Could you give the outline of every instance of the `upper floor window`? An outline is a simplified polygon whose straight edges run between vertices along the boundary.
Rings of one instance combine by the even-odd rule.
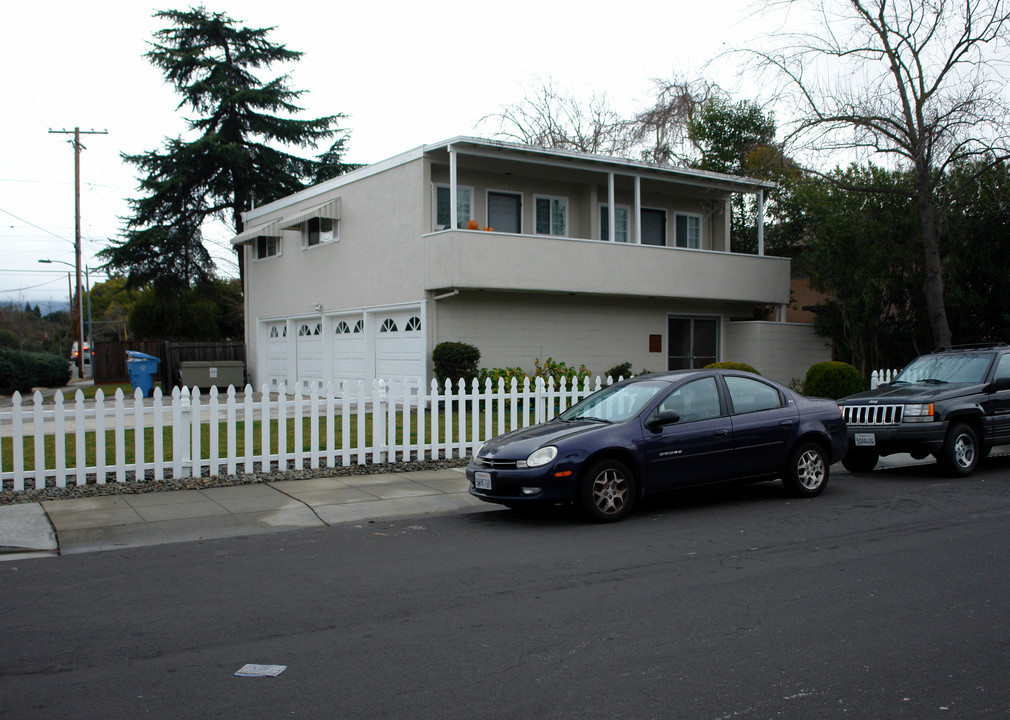
[[[281,250],[281,238],[276,236],[260,236],[256,238],[254,246],[254,259],[262,259],[279,255]]]
[[[567,236],[567,198],[559,197],[546,197],[540,196],[535,198],[535,207],[536,217],[535,222],[536,234]]]
[[[338,221],[334,219],[328,218],[315,217],[305,221],[303,232],[303,238],[304,246],[309,247],[338,240]]]
[[[664,210],[641,208],[641,227],[642,245],[666,246],[666,213]]]
[[[697,249],[701,247],[701,218],[699,215],[677,214],[675,217],[676,245],[677,247]]]
[[[628,228],[629,208],[626,206],[615,206],[615,242],[629,242],[629,226]],[[609,225],[609,206],[605,204],[600,206],[600,236],[602,240],[606,241],[610,240],[609,234],[610,230]]]
[[[450,225],[450,185],[436,185],[435,230],[448,229]],[[463,187],[457,186],[457,219],[455,227],[459,229],[465,229],[469,221],[473,219],[473,191],[471,187]]]

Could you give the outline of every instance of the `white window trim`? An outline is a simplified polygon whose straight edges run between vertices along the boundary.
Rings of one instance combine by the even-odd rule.
[[[299,230],[301,239],[301,250],[309,250],[318,247],[330,245],[340,241],[340,220],[333,218],[318,218],[311,218],[303,222]],[[324,240],[320,236],[320,241],[313,245],[309,245],[309,231],[308,224],[313,220],[330,220],[333,224],[333,235],[332,239]]]
[[[534,234],[556,237],[567,237],[569,226],[569,199],[564,196],[553,196],[549,195],[535,194],[533,198],[533,210],[534,212],[533,225]],[[550,202],[548,219],[550,228],[548,233],[541,233],[537,232],[537,200],[546,200]],[[553,221],[554,217],[552,207],[554,201],[564,201],[564,215],[565,233],[559,234],[554,232]]]
[[[632,214],[630,205],[615,204],[615,235],[616,233],[616,211],[622,209],[626,211],[627,218],[626,237],[625,241],[614,241],[623,244],[631,244],[635,242],[634,238],[631,231],[632,226],[631,223]],[[598,207],[597,218],[600,223],[599,236],[602,242],[610,242],[610,240],[603,240],[604,231],[609,232],[609,225],[605,227],[602,221],[602,209],[609,208],[609,204],[605,202],[599,202]]]
[[[683,249],[701,249],[703,245],[703,237],[704,233],[703,218],[701,214],[696,213],[676,212],[674,215],[674,246]],[[693,247],[689,244],[681,246],[677,244],[677,220],[681,217],[698,219],[698,247]],[[684,239],[689,242],[689,238]]]
[[[253,262],[257,262],[271,260],[281,256],[283,252],[283,233],[282,235],[272,236],[258,236],[251,242],[252,256]],[[258,242],[260,237],[274,237],[277,241],[277,252],[273,254],[260,257],[259,254]]]
[[[438,189],[443,188],[451,192],[451,185],[447,183],[433,183],[435,190],[432,194],[432,223],[434,231],[457,229],[450,227],[440,227],[438,223]],[[462,227],[458,229],[466,229],[469,221],[474,220],[474,202],[475,194],[473,186],[467,186],[457,185],[457,204],[460,191],[469,191],[470,195],[470,200],[469,217],[462,221]]]
[[[654,247],[670,247],[669,241],[671,240],[670,233],[669,212],[666,208],[641,206],[639,210],[639,216],[638,220],[641,224],[641,211],[653,211],[663,213],[664,219],[664,228],[665,234],[663,238],[663,244],[658,246],[651,246]],[[644,228],[643,226],[642,241],[642,245],[647,246],[644,235]]]
[[[485,192],[485,216],[486,220],[485,225],[493,228],[489,218],[490,208],[490,194],[505,195],[519,198],[519,225],[518,234],[524,234],[525,218],[526,196],[522,191],[504,190],[493,188],[488,188]]]

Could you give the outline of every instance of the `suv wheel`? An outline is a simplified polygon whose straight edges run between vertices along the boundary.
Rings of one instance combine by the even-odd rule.
[[[970,475],[976,468],[981,456],[981,450],[975,432],[969,425],[962,423],[955,423],[949,429],[943,446],[937,458],[942,467],[952,476],[962,477]]]
[[[879,459],[879,455],[877,452],[863,449],[850,449],[842,459],[842,464],[849,472],[858,473],[869,472],[873,470]]]

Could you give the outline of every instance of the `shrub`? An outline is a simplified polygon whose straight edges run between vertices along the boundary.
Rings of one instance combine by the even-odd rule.
[[[507,367],[505,368],[495,368],[491,369],[485,368],[481,368],[478,378],[482,390],[487,379],[491,380],[492,390],[497,390],[499,379],[504,379],[506,391],[511,388],[511,379],[516,377],[517,385],[521,389],[523,380],[528,374],[519,367]]]
[[[432,353],[433,369],[435,377],[441,389],[448,378],[455,388],[461,378],[469,384],[472,379],[478,377],[478,365],[480,358],[480,350],[474,346],[461,342],[442,342],[435,346]]]
[[[850,364],[834,361],[827,361],[813,364],[808,370],[804,383],[804,394],[810,396],[824,397],[837,400],[838,399],[866,389],[866,385],[858,370]]]
[[[70,366],[66,359],[49,353],[27,352],[0,348],[0,393],[11,394],[16,391],[23,393],[29,393],[33,387],[61,387],[67,384],[71,375]]]
[[[603,379],[610,377],[615,381],[622,377],[626,379],[632,376],[632,365],[629,361],[615,366],[610,369],[604,374]]]
[[[535,360],[535,368],[534,377],[542,377],[545,382],[552,377],[556,388],[559,384],[562,377],[566,378],[566,386],[571,387],[573,380],[579,380],[581,382],[584,377],[590,374],[589,370],[583,364],[576,368],[567,366],[564,362],[556,362],[549,356],[545,361],[541,362],[539,358]]]
[[[705,366],[706,369],[710,368],[719,369],[725,369],[749,372],[755,374],[760,375],[760,373],[750,365],[744,363],[728,361],[719,362],[711,363]]]

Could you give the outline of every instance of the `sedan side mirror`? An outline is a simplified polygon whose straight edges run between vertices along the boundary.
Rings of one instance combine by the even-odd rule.
[[[675,411],[671,410],[667,410],[658,413],[650,418],[646,423],[646,427],[652,431],[656,431],[661,428],[679,422],[681,416]]]
[[[996,392],[1010,389],[1010,377],[1002,377],[995,380],[992,385],[992,389]]]

